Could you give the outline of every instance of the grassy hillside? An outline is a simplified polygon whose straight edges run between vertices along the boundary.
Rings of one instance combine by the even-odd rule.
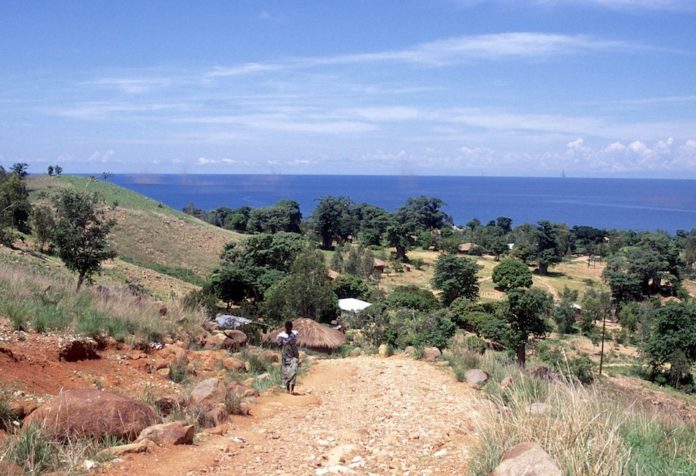
[[[44,176],[28,177],[28,187],[30,191],[30,199],[34,202],[46,201],[52,193],[62,188],[73,188],[98,192],[110,208],[108,215],[118,221],[110,238],[121,261],[162,274],[172,276],[192,284],[200,284],[201,279],[208,275],[219,260],[219,254],[225,243],[238,239],[240,235],[208,224],[144,196],[112,184],[83,177],[67,176],[52,177]],[[116,263],[116,267],[127,273],[128,265]]]

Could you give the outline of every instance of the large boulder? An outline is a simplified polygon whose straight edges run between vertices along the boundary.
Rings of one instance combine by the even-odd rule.
[[[210,410],[219,404],[224,404],[227,396],[227,390],[224,384],[216,378],[209,378],[198,383],[192,390],[189,401],[189,405],[199,407],[206,410]]]
[[[484,371],[480,369],[471,369],[464,373],[465,382],[476,385],[481,385],[485,383],[489,378],[488,374]]]
[[[436,347],[427,347],[423,349],[422,359],[429,362],[434,362],[440,359],[442,354],[440,350]]]
[[[50,435],[60,439],[66,439],[76,437],[93,437],[99,439],[106,437],[112,437],[127,440],[134,440],[144,428],[162,422],[151,407],[142,402],[108,392],[89,389],[77,389],[64,391],[29,415],[24,421],[25,426],[31,425],[40,426]]]
[[[140,434],[136,441],[141,441],[145,439],[151,440],[161,446],[168,445],[172,445],[193,444],[194,432],[194,426],[185,424],[187,422],[176,421],[176,422],[154,425],[144,429]]]
[[[525,442],[518,445],[509,450],[504,454],[500,464],[494,470],[491,476],[560,476],[563,474],[561,470],[558,466],[542,447],[535,443]]]
[[[378,349],[378,354],[379,356],[384,358],[388,357],[392,355],[391,348],[386,344],[381,344]]]
[[[59,359],[64,361],[71,362],[86,360],[94,360],[100,358],[97,352],[98,344],[95,340],[87,338],[82,338],[78,339],[75,339],[62,345],[59,351]]]
[[[232,341],[231,346],[232,349],[237,350],[245,346],[246,346],[248,339],[247,335],[243,332],[239,330],[223,330],[224,335],[228,337]]]

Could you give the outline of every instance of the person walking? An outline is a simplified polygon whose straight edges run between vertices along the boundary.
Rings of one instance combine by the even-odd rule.
[[[297,347],[297,343],[298,331],[293,330],[293,324],[290,320],[285,323],[285,331],[279,333],[277,337],[277,342],[282,348],[281,375],[282,384],[286,389],[289,394],[294,394],[294,391],[299,363],[299,353]]]

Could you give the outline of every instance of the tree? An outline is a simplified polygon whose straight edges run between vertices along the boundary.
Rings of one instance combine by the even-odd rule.
[[[502,230],[503,234],[505,234],[509,233],[512,229],[511,227],[512,223],[512,219],[507,217],[501,216],[496,219],[496,225]]]
[[[25,178],[28,174],[28,164],[26,163],[14,163],[11,168],[11,172],[17,175],[21,179]]]
[[[350,298],[365,299],[369,296],[370,289],[367,283],[362,279],[360,277],[348,274],[342,274],[333,281],[333,290],[339,299]]]
[[[54,166],[54,171],[55,175],[61,175],[63,171],[63,168],[61,166],[57,165]]]
[[[31,216],[31,224],[32,232],[36,238],[39,247],[39,251],[43,252],[47,243],[50,241],[53,235],[55,227],[55,222],[52,211],[50,208],[43,206],[38,206],[33,209]]]
[[[51,165],[49,165],[47,169],[47,173],[49,176],[53,176],[54,172],[54,167]]]
[[[355,234],[358,226],[357,220],[352,213],[352,203],[348,197],[338,197],[328,196],[320,199],[313,213],[312,219],[314,230],[321,238],[322,242],[321,244],[322,248],[327,250],[332,248],[333,242],[335,239],[341,243],[346,241],[348,237]]]
[[[655,373],[667,363],[679,372],[672,372],[671,383],[676,386],[690,373],[690,369],[696,362],[696,304],[681,302],[670,302],[656,310],[649,335],[643,343],[642,349]]]
[[[559,235],[557,227],[545,220],[538,222],[534,236],[534,247],[530,259],[537,262],[539,274],[544,275],[548,274],[548,269],[552,264],[560,262],[562,254],[559,249],[557,241]]]
[[[354,207],[353,214],[359,222],[358,240],[365,246],[373,245],[377,246],[381,244],[390,223],[391,217],[389,213],[383,209],[369,204],[363,203]]]
[[[544,319],[549,313],[553,304],[553,299],[548,293],[538,288],[525,289],[517,288],[511,290],[507,293],[508,303],[507,318],[510,325],[509,341],[516,350],[517,360],[520,367],[524,368],[526,363],[526,345],[531,335],[540,337],[546,334],[548,330]]]
[[[327,275],[322,254],[317,251],[306,251],[297,257],[292,266],[291,273],[266,291],[263,305],[264,313],[271,321],[276,323],[301,317],[309,317],[319,321],[328,322],[335,318],[338,314],[337,298]]]
[[[441,199],[431,197],[420,196],[415,198],[409,198],[406,202],[396,213],[405,217],[405,221],[412,223],[417,231],[439,229],[452,224],[452,218],[441,209],[446,205]]]
[[[115,224],[115,220],[106,220],[102,210],[98,207],[102,204],[96,195],[72,190],[63,190],[55,199],[54,205],[57,213],[56,227],[53,240],[58,250],[58,255],[69,270],[78,273],[78,278],[76,290],[79,291],[84,281],[90,282],[94,273],[100,273],[102,262],[116,257],[116,252],[112,250],[107,240],[108,235]]]
[[[462,258],[449,254],[442,254],[438,258],[435,264],[434,276],[432,281],[433,287],[442,291],[441,298],[443,305],[447,306],[453,301],[459,297],[465,297],[471,300],[477,299],[479,292],[479,287],[478,278],[476,274],[483,267],[466,258]]]
[[[436,296],[429,290],[413,285],[405,285],[403,286],[397,286],[389,295],[385,301],[387,306],[394,309],[405,308],[427,312],[437,309],[441,306]]]
[[[416,242],[414,237],[415,229],[414,224],[405,220],[404,216],[398,214],[393,217],[391,224],[386,228],[386,240],[389,245],[395,247],[395,259],[403,261],[407,261],[407,251],[414,246]]]
[[[0,174],[0,242],[6,245],[11,245],[14,238],[13,229],[17,229],[23,232],[29,232],[28,223],[31,206],[28,200],[28,194],[25,183],[19,174],[15,173]]]
[[[578,291],[564,287],[560,301],[553,309],[552,316],[557,325],[559,334],[572,334],[575,330],[574,326],[577,312],[575,306],[578,295]]]
[[[516,288],[528,288],[532,286],[533,280],[532,273],[526,264],[519,260],[514,258],[505,258],[493,270],[492,275],[492,279],[498,289],[505,291]]]

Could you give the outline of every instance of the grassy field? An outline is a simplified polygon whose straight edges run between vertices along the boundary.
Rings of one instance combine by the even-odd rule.
[[[108,215],[118,221],[111,235],[111,240],[118,254],[125,257],[127,261],[194,284],[199,284],[196,278],[205,278],[219,261],[219,255],[225,243],[239,239],[241,235],[211,225],[136,193],[106,182],[93,180],[84,177],[64,176],[55,177],[41,176],[28,177],[28,187],[30,191],[30,199],[34,202],[45,202],[50,195],[59,189],[70,187],[80,190],[87,190],[99,193],[109,207]]]

